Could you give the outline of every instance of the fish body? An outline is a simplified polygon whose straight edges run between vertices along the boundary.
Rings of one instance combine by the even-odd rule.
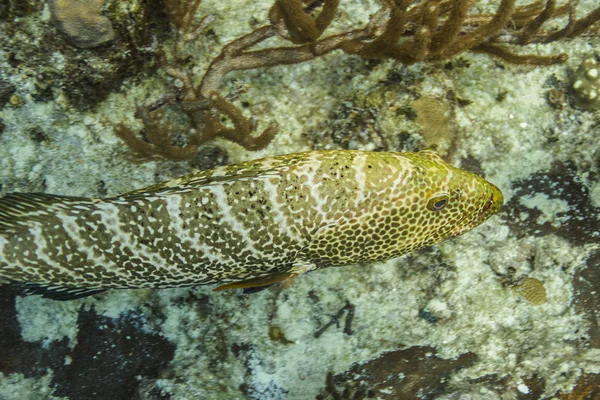
[[[112,288],[152,288],[179,287],[213,283],[242,282],[239,287],[256,286],[319,268],[385,260],[463,233],[481,223],[498,210],[504,200],[498,188],[478,176],[445,163],[436,153],[428,150],[416,153],[382,153],[358,151],[316,151],[265,158],[200,172],[107,199],[68,197],[39,194],[12,194],[0,199],[0,281],[23,284],[48,297],[73,298]]]

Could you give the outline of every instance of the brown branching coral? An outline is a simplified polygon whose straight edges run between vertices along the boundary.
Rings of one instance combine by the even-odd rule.
[[[114,132],[133,150],[135,161],[154,160],[160,157],[176,161],[181,161],[190,159],[197,153],[197,143],[191,142],[185,146],[181,147],[173,145],[173,139],[176,134],[174,126],[170,124],[165,128],[161,127],[161,122],[164,117],[164,112],[160,110],[151,113],[144,107],[138,107],[136,115],[142,120],[145,130],[145,140],[141,139],[131,130],[123,125],[117,125]]]
[[[177,101],[180,108],[189,118],[191,126],[188,142],[191,150],[180,157],[191,158],[194,148],[212,139],[220,137],[238,144],[249,150],[259,150],[268,145],[277,132],[277,123],[272,123],[261,133],[256,136],[257,121],[243,116],[227,97],[219,94],[220,87],[230,72],[306,62],[340,49],[347,53],[369,58],[392,59],[404,64],[447,59],[467,51],[489,54],[515,64],[545,65],[563,62],[567,59],[563,54],[544,56],[533,54],[520,54],[516,49],[529,44],[542,44],[584,35],[598,34],[600,30],[600,7],[578,20],[575,15],[578,0],[570,0],[559,6],[556,0],[536,0],[524,6],[515,6],[515,0],[502,0],[493,14],[476,14],[469,11],[481,0],[382,0],[382,8],[372,16],[366,27],[327,36],[322,36],[334,19],[339,6],[339,0],[276,0],[268,13],[270,24],[261,27],[225,45],[220,53],[210,64],[200,82],[185,67],[186,61],[179,55],[183,43],[198,37],[211,22],[212,17],[194,18],[202,0],[164,0],[166,12],[176,33],[175,45],[168,58],[162,49],[159,53],[159,58],[167,73],[181,82],[182,89]],[[162,118],[161,114],[152,115],[148,110],[143,119],[147,131],[148,147],[132,139],[135,135],[122,126],[118,128],[120,136],[144,154],[155,149],[160,156],[173,159],[173,149],[166,145],[173,134],[167,131],[161,139],[150,133],[159,125],[152,121]],[[292,46],[281,46],[252,49],[275,35],[290,42]],[[545,28],[546,23],[562,17],[568,18],[567,25],[560,29],[550,30]]]
[[[257,29],[227,44],[209,66],[199,85],[194,85],[194,79],[187,69],[177,65],[177,53],[175,57],[175,63],[168,61],[164,51],[158,54],[167,73],[182,83],[182,93],[178,101],[181,109],[189,118],[192,128],[188,137],[189,146],[198,146],[212,139],[219,137],[238,144],[249,150],[260,150],[268,145],[277,132],[278,127],[276,123],[271,123],[261,134],[255,135],[257,122],[245,116],[230,102],[217,93],[227,74],[233,71],[261,68],[308,61],[337,49],[346,40],[366,38],[368,34],[366,30],[355,31],[333,36],[317,42],[311,41],[304,29],[309,26],[317,30],[311,34],[319,36],[331,22],[337,6],[337,1],[327,1],[316,18],[302,19],[303,23],[296,20],[298,3],[282,1],[283,6],[274,5],[270,14],[276,25],[267,25]],[[141,110],[145,107],[140,107],[138,113],[147,117],[142,119],[145,126],[147,145],[128,128],[122,125],[117,126],[117,134],[140,156],[152,159],[151,154],[174,160],[193,158],[193,151],[180,153],[168,145],[173,134],[168,131],[159,139],[158,120],[162,118],[162,114],[153,114],[159,111]],[[254,46],[284,31],[289,38],[294,37],[294,41],[307,43],[290,47],[276,47],[258,50],[249,50]],[[191,24],[191,10],[174,14],[167,5],[167,15],[175,15],[174,27],[181,32],[198,32],[205,23],[201,22],[198,27],[191,30],[185,27],[185,23]],[[304,7],[302,12],[310,12],[320,2],[316,1]],[[192,10],[200,3],[196,0],[190,0],[185,8]],[[166,4],[174,2],[179,4],[179,0],[166,0]],[[173,158],[176,152],[178,158]],[[223,122],[224,118],[229,124]]]
[[[339,0],[325,0],[320,13],[315,17],[311,16],[311,12],[320,2],[314,0],[308,4],[306,9],[303,0],[276,0],[269,13],[269,18],[272,25],[276,28],[279,35],[295,44],[309,43],[318,39],[334,19],[339,4]]]
[[[217,94],[217,90],[221,83],[220,79],[214,79],[215,86],[209,86],[210,90],[203,91],[206,95],[202,95],[201,87],[195,87],[190,72],[176,65],[182,63],[181,55],[183,44],[198,37],[215,18],[209,14],[196,23],[195,15],[202,0],[165,0],[165,11],[170,20],[176,35],[175,46],[172,50],[172,61],[168,61],[165,50],[159,51],[158,58],[167,73],[182,83],[182,96],[177,100],[181,110],[188,116],[191,126],[187,135],[187,144],[182,147],[172,144],[175,133],[172,125],[168,125],[166,129],[161,129],[161,121],[165,114],[160,110],[151,110],[150,107],[138,106],[137,114],[143,121],[145,138],[140,138],[129,128],[120,123],[115,129],[115,133],[134,151],[137,161],[152,160],[160,157],[176,161],[188,160],[194,157],[199,146],[217,137],[223,138],[239,144],[249,150],[257,150],[265,147],[272,139],[276,132],[276,125],[272,124],[259,136],[252,136],[257,122],[243,116],[240,110]],[[229,120],[231,127],[227,126],[223,119]]]
[[[166,0],[164,3],[164,8],[167,15],[176,35],[176,45],[180,46],[187,42],[197,39],[200,35],[210,24],[214,19],[214,15],[210,14],[205,16],[197,22],[195,16],[202,0]],[[175,50],[181,51],[180,47]]]
[[[560,7],[556,7],[556,0],[538,0],[525,6],[515,7],[515,0],[502,0],[493,15],[469,14],[468,10],[480,1],[476,0],[426,0],[416,6],[409,0],[384,0],[384,7],[387,11],[387,17],[372,29],[373,37],[366,40],[348,41],[342,45],[342,49],[348,53],[374,58],[390,58],[406,64],[422,61],[446,59],[467,51],[486,53],[516,64],[545,65],[564,62],[567,55],[542,56],[530,54],[524,55],[515,52],[516,47],[536,43],[546,43],[577,37],[586,33],[597,32],[600,19],[600,7],[581,19],[574,18],[577,1],[572,0]],[[555,31],[547,31],[543,29],[543,23],[568,14],[569,23],[562,29]]]

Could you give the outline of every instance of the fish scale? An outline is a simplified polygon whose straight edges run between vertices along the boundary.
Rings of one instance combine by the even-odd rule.
[[[463,233],[488,219],[502,205],[502,194],[496,187],[480,177],[447,164],[435,153],[428,150],[416,153],[380,153],[342,150],[305,152],[261,159],[200,172],[107,199],[77,198],[38,194],[12,194],[0,199],[0,281],[22,286],[31,292],[58,299],[76,298],[112,288],[160,288],[231,282],[223,288],[265,286],[301,273],[319,268],[385,260]]]

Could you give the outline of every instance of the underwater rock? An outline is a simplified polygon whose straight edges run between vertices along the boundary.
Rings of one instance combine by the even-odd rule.
[[[6,61],[1,67],[3,75],[0,84],[0,100],[15,107],[65,99],[77,111],[89,111],[94,109],[111,94],[119,90],[125,80],[142,72],[151,73],[157,68],[155,57],[156,49],[152,47],[153,40],[164,40],[169,31],[161,0],[133,0],[126,2],[106,2],[114,37],[110,44],[85,51],[72,45],[72,41],[60,33],[48,19],[55,13],[35,9],[21,18],[13,17],[2,23],[0,35]],[[65,0],[53,0],[53,5],[68,4]],[[94,14],[96,18],[101,18],[99,11]],[[11,5],[18,0],[10,0]],[[38,5],[46,3],[37,1]]]
[[[511,375],[488,374],[474,379],[469,379],[470,383],[477,386],[485,388],[484,391],[493,391],[498,397],[493,398],[508,398],[518,400],[533,400],[548,399],[542,395],[546,387],[546,383],[544,379],[535,374],[529,377],[525,376],[518,379]],[[488,398],[492,398],[491,393]]]
[[[77,47],[82,48],[93,48],[114,39],[115,35],[111,22],[106,16],[100,15],[105,0],[51,0],[49,4],[53,21],[59,30],[68,37],[71,42]]]
[[[584,373],[578,380],[576,385],[573,389],[571,393],[559,393],[554,398],[558,400],[591,400],[600,398],[600,375],[592,373]]]
[[[199,170],[205,170],[212,169],[219,166],[224,165],[229,163],[228,156],[227,152],[221,148],[217,146],[213,145],[207,145],[200,148],[196,155],[190,161],[190,166]]]
[[[575,274],[573,278],[574,298],[574,304],[577,312],[583,314],[589,322],[589,327],[588,331],[590,346],[594,348],[600,348],[600,297],[597,296],[600,291],[600,252],[595,252],[587,261],[587,267],[579,270]]]
[[[519,237],[530,235],[543,236],[554,234],[564,238],[574,245],[581,245],[589,243],[597,243],[600,237],[600,208],[594,206],[589,195],[589,191],[586,186],[582,184],[574,167],[569,164],[556,162],[549,171],[536,173],[524,180],[515,182],[515,194],[502,210],[508,215],[507,223]]]
[[[2,328],[0,338],[0,374],[23,374],[26,378],[33,377],[39,378],[47,374],[48,369],[54,370],[64,365],[64,356],[68,350],[68,338],[59,341],[55,341],[46,346],[39,343],[25,341],[21,336],[21,327],[18,320],[15,305],[15,294],[8,287],[1,287],[0,292],[0,321],[2,321]]]
[[[37,298],[26,300],[34,312],[14,304],[0,292],[0,370],[3,375],[0,399],[59,399],[54,390],[78,398],[65,381],[76,374],[73,367],[50,385],[55,372],[65,369],[65,359],[86,369],[96,389],[104,383],[99,376],[110,369],[105,351],[102,367],[92,374],[83,351],[98,349],[90,344],[127,334],[97,329],[77,332],[77,305],[116,315],[124,308],[138,308],[151,326],[164,333],[177,347],[176,357],[154,378],[141,375],[133,382],[128,372],[136,366],[130,362],[121,383],[134,386],[130,391],[118,389],[112,400],[123,394],[137,400],[201,398],[225,399],[262,398],[313,399],[324,386],[325,370],[347,371],[354,362],[366,363],[384,351],[406,350],[406,344],[437,347],[437,358],[470,351],[481,357],[476,364],[440,378],[450,382],[435,395],[448,400],[487,398],[523,400],[548,399],[560,389],[560,399],[583,399],[585,380],[575,389],[579,376],[600,371],[597,356],[600,345],[600,254],[581,266],[589,246],[569,246],[562,236],[577,244],[598,241],[600,196],[597,112],[573,111],[573,81],[564,77],[565,67],[513,67],[476,53],[411,65],[345,55],[339,50],[312,62],[230,74],[218,91],[248,118],[280,122],[280,134],[267,149],[256,154],[229,144],[216,151],[222,140],[203,146],[191,160],[177,164],[163,161],[133,166],[124,157],[126,151],[110,130],[113,124],[124,123],[140,132],[140,123],[132,121],[134,105],[162,105],[187,129],[188,116],[179,109],[182,83],[165,72],[155,51],[166,48],[168,60],[191,72],[196,85],[211,62],[230,41],[268,23],[268,7],[275,2],[203,1],[194,18],[215,15],[212,27],[184,46],[177,42],[181,36],[164,13],[164,4],[193,4],[196,0],[105,1],[105,11],[115,32],[115,40],[86,51],[74,46],[54,27],[46,0],[0,0],[1,74],[6,83],[0,117],[1,193],[18,190],[53,191],[57,194],[107,196],[189,172],[190,168],[210,169],[228,156],[230,162],[317,148],[365,147],[407,151],[424,147],[412,102],[427,95],[450,105],[456,145],[449,158],[463,168],[487,176],[506,189],[511,201],[488,226],[442,246],[382,265],[344,271],[332,269],[309,274],[283,290],[276,288],[250,296],[236,292],[212,294],[210,288],[116,293],[66,305]],[[328,35],[363,25],[380,6],[397,2],[344,1]],[[523,300],[506,284],[528,275],[545,281],[550,303],[539,308]],[[529,49],[546,55],[565,51],[577,58],[572,74],[582,60],[581,49],[599,49],[600,38],[585,35],[567,43],[533,45]],[[69,340],[24,342],[27,330],[49,327],[53,321],[69,321]],[[343,334],[346,313],[317,340],[312,336],[347,300],[357,305],[353,336]],[[499,1],[486,0],[468,12],[474,17],[494,11]],[[517,1],[517,6],[538,12],[544,4],[554,7],[552,0]],[[568,15],[546,27],[553,32],[568,24]],[[498,271],[515,276],[496,276],[488,261],[505,262]],[[106,318],[91,313],[85,326],[105,323]],[[598,7],[598,0],[580,0],[584,11]],[[448,307],[449,318],[430,305],[435,301]],[[340,393],[353,383],[340,384],[331,373],[331,381]],[[107,392],[115,389],[114,375],[108,372]],[[80,338],[88,344],[77,348],[78,359],[70,357]],[[309,1],[311,7],[318,13],[325,2]],[[272,46],[285,46],[283,39],[273,37]],[[551,75],[559,78],[551,85],[541,84]],[[553,110],[543,100],[546,92],[552,98]],[[557,159],[570,164],[546,168]],[[556,2],[556,9],[567,10],[566,2]],[[32,395],[13,396],[18,388]],[[296,344],[282,344],[280,334]],[[404,44],[414,30],[399,38]],[[405,356],[417,365],[426,362]],[[329,394],[326,398],[354,398]],[[119,361],[126,347],[117,350]]]
[[[517,395],[517,400],[536,400],[542,398],[542,397],[546,384],[545,380],[536,375],[530,377],[526,377],[522,378],[523,383],[519,384],[517,387],[518,392]]]
[[[28,14],[33,12],[40,11],[43,7],[45,3],[35,0],[4,0],[0,2],[0,21],[5,21],[23,17]]]
[[[52,371],[52,385],[55,389],[55,395],[73,399],[128,399],[135,398],[142,378],[156,379],[174,356],[175,345],[160,335],[145,327],[145,319],[135,311],[115,319],[109,318],[99,315],[93,310],[81,310],[78,316],[78,331],[75,348],[71,346],[67,337],[59,341],[53,341],[48,344],[25,341],[22,337],[15,304],[15,294],[4,286],[0,291],[0,319],[2,323],[2,333],[0,337],[0,374],[22,374],[27,378],[40,378]],[[153,386],[150,391],[156,390]]]
[[[174,356],[175,345],[157,333],[152,332],[146,327],[144,318],[138,312],[131,312],[116,319],[109,318],[99,315],[93,310],[83,310],[79,312],[77,344],[70,354],[71,362],[59,369],[54,370],[52,382],[56,389],[55,394],[73,399],[126,399],[134,398],[141,378],[156,378]]]
[[[15,88],[11,83],[2,79],[0,79],[0,107],[2,107],[7,103],[9,102],[12,96],[16,89]]]
[[[600,64],[592,56],[584,60],[573,76],[573,81],[572,88],[576,106],[585,109],[596,109],[600,108]]]
[[[362,364],[353,364],[349,370],[334,376],[329,374],[326,382],[325,395],[319,395],[316,399],[339,398],[345,398],[414,399],[418,398],[432,399],[443,392],[448,382],[448,377],[456,371],[471,365],[476,361],[477,357],[472,353],[466,353],[453,360],[448,360],[437,357],[434,347],[416,347],[403,350],[387,352],[374,359]],[[343,387],[340,392],[338,386]]]

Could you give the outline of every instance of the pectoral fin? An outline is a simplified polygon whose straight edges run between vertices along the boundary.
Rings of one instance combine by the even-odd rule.
[[[216,287],[213,291],[221,291],[229,289],[235,289],[242,288],[240,289],[257,288],[266,288],[276,283],[282,282],[294,277],[297,274],[288,272],[257,278],[254,278],[242,281],[230,283]]]

